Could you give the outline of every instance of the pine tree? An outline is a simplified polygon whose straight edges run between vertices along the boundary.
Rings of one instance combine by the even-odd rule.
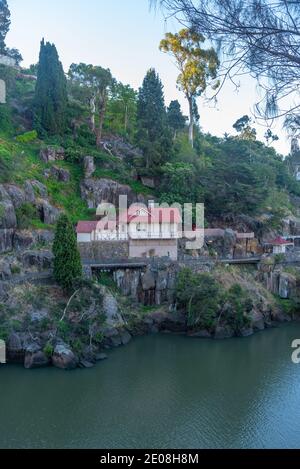
[[[172,149],[172,145],[170,132],[168,131],[166,113],[163,90],[163,86],[159,77],[154,69],[150,69],[144,78],[142,86],[139,90],[137,109],[137,126],[138,124],[137,141],[138,145],[142,148],[145,160],[145,165],[147,169],[156,169],[162,165],[168,158]]]
[[[6,0],[0,0],[0,53],[4,53],[6,49],[5,40],[5,39],[10,27],[10,11],[8,7],[7,2]]]
[[[71,223],[67,216],[63,213],[60,217],[57,223],[53,245],[54,261],[54,276],[57,282],[65,289],[69,290],[72,286],[74,280],[81,277],[82,273],[82,269],[80,255],[77,246],[76,237]]]
[[[43,38],[41,44],[37,76],[37,80],[35,94],[35,126],[40,134],[48,133],[54,135],[63,133],[66,127],[67,91],[67,84],[62,65],[59,59],[55,44],[45,43]]]
[[[186,121],[186,117],[182,115],[180,103],[179,104],[178,100],[174,100],[172,101],[171,101],[169,106],[167,110],[167,115],[168,123],[170,127],[173,131],[173,136],[175,140],[178,131],[184,129]]]

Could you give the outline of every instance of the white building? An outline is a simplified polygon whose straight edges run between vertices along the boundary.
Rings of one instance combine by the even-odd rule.
[[[77,226],[77,241],[81,243],[97,241],[129,241],[129,257],[140,257],[167,256],[175,260],[177,259],[177,240],[181,235],[181,215],[179,209],[175,208],[155,207],[153,203],[149,203],[149,207],[139,204],[134,204],[126,211],[120,213],[117,220],[112,220],[108,217],[104,217],[97,221],[80,221]]]

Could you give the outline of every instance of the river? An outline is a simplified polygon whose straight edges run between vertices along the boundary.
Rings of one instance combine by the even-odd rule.
[[[21,366],[3,365],[0,369],[0,448],[208,448],[300,448],[300,366],[291,362],[291,343],[294,338],[300,338],[300,324],[290,324],[279,328],[266,330],[248,338],[237,338],[220,341],[197,339],[171,335],[155,335],[137,338],[124,347],[111,351],[107,360],[90,369],[67,372],[52,368],[25,371]]]

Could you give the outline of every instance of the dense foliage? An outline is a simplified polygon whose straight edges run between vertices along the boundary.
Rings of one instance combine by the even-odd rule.
[[[159,77],[154,69],[150,69],[144,78],[143,83],[139,91],[137,109],[137,143],[143,151],[145,165],[148,170],[158,169],[170,156],[172,143],[171,139],[171,135],[167,125],[167,118],[163,90],[163,86]]]
[[[10,12],[6,0],[0,0],[0,53],[4,53],[6,48],[5,43],[5,39],[10,27]]]
[[[58,54],[55,45],[42,40],[40,49],[39,62],[37,73],[37,81],[35,91],[34,107],[35,121],[35,127],[40,135],[51,134],[49,135],[63,134],[66,129],[67,93],[66,80],[61,62],[59,60]]]
[[[65,289],[70,289],[76,279],[80,278],[82,274],[82,270],[80,256],[77,246],[76,238],[73,227],[67,216],[63,214],[60,217],[57,223],[53,245],[54,261],[54,275],[57,282]]]
[[[192,329],[201,328],[213,331],[219,324],[224,323],[229,326],[237,333],[244,327],[248,326],[249,320],[248,313],[250,313],[253,307],[251,299],[247,292],[238,284],[233,284],[230,288],[226,289],[209,273],[194,273],[188,268],[183,268],[179,273],[176,288],[176,295],[179,308],[184,309],[187,315],[188,326]]]

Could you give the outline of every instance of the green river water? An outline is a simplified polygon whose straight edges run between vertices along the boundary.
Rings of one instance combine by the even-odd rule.
[[[67,372],[51,368],[35,370],[25,370],[21,366],[5,365],[0,366],[0,448],[239,448],[300,448],[300,366],[291,362],[291,341],[300,337],[300,324],[290,324],[282,327],[261,332],[251,337],[217,341],[170,335],[152,335],[135,339],[126,346],[109,352],[109,359],[90,369]]]

